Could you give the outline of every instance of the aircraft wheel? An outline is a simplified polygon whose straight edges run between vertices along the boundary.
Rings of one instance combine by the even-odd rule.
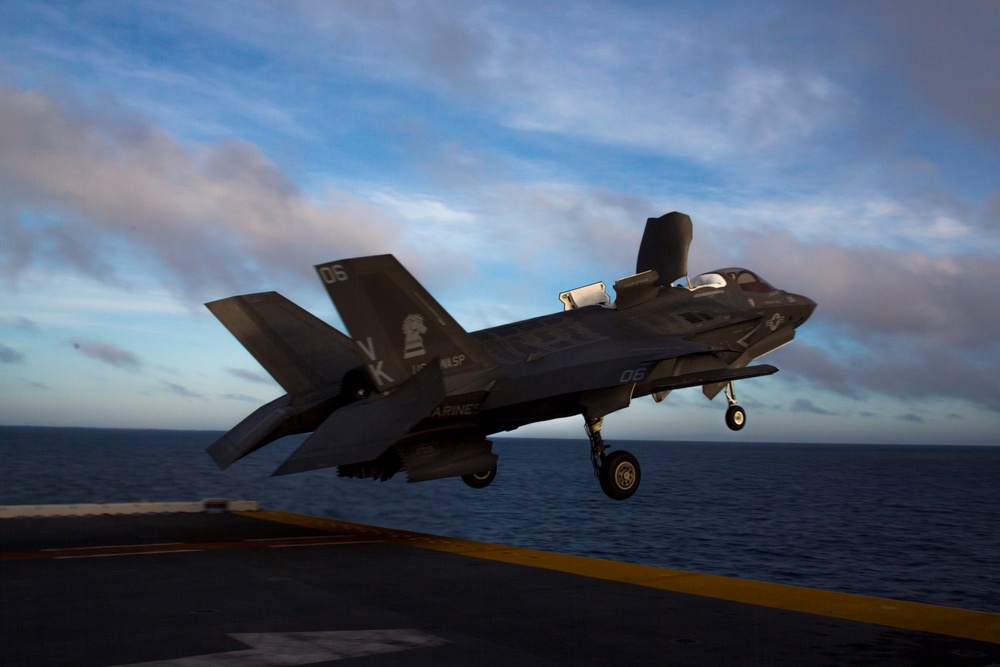
[[[640,469],[637,459],[629,452],[622,450],[616,450],[605,457],[601,465],[599,477],[602,489],[607,496],[616,500],[623,500],[632,496],[638,488],[640,481]]]
[[[735,431],[741,430],[744,426],[746,422],[746,414],[744,409],[738,405],[731,405],[728,409],[725,416],[726,425],[732,430]]]
[[[497,468],[494,464],[489,470],[477,473],[462,475],[462,480],[469,486],[476,489],[483,488],[492,483],[496,476],[497,472]]]

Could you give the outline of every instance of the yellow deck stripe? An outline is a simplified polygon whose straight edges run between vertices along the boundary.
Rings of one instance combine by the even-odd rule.
[[[582,557],[438,536],[277,511],[240,512],[251,517],[341,533],[346,532],[438,551],[568,573],[588,577],[748,604],[911,630],[964,638],[1000,644],[1000,614],[983,612],[768,583]]]

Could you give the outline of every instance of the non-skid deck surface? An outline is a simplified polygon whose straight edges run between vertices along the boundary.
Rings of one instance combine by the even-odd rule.
[[[259,511],[1,519],[0,530],[0,665],[306,665],[310,664],[491,665],[985,665],[1000,664],[1000,615],[791,587],[584,558],[361,525],[288,513]]]

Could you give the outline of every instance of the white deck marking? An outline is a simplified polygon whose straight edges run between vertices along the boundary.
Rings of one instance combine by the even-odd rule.
[[[107,553],[96,553],[62,556],[55,556],[52,560],[61,560],[91,558],[121,557],[123,556],[186,553],[202,551],[202,549],[171,549],[167,550],[130,551]]]
[[[327,542],[288,544],[277,544],[267,545],[271,548],[300,548],[305,547],[328,546],[367,544],[381,543],[385,540],[353,540],[349,541]]]
[[[247,667],[265,665],[288,667],[438,646],[449,642],[441,638],[413,629],[390,629],[384,630],[266,633],[234,633],[229,636],[251,647],[251,649],[124,665],[118,667],[212,667],[222,665],[229,667]]]
[[[172,546],[185,544],[181,542],[165,542],[163,543],[122,544],[116,545],[105,545],[58,548],[45,548],[40,550],[44,552],[61,551],[87,551],[105,549],[129,549],[139,547],[155,547]]]

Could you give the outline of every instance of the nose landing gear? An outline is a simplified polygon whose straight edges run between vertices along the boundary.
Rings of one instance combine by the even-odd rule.
[[[630,452],[619,450],[606,455],[606,451],[610,446],[605,443],[600,433],[603,422],[603,418],[585,418],[585,428],[591,443],[591,457],[595,476],[599,480],[602,491],[609,497],[615,500],[623,500],[632,496],[638,488],[641,474],[637,459]]]
[[[727,385],[725,391],[725,395],[729,404],[725,417],[726,424],[731,430],[736,431],[741,430],[744,426],[746,422],[746,413],[744,409],[737,404],[734,385],[731,380]]]

